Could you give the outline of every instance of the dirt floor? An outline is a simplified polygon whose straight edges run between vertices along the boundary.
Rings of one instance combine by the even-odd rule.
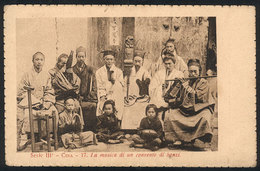
[[[57,151],[60,152],[108,152],[137,152],[150,151],[149,149],[137,148],[130,148],[129,145],[131,142],[131,138],[127,139],[124,139],[124,142],[120,144],[107,144],[100,142],[99,141],[97,145],[92,145],[85,147],[74,149],[66,149],[63,147],[59,147]],[[218,124],[217,113],[215,113],[212,121],[213,135],[212,141],[211,141],[209,150],[213,151],[217,151],[218,149]],[[175,151],[204,151],[199,149],[194,149],[191,145],[187,145],[183,147],[176,147],[172,148],[164,147],[161,148],[157,151],[170,151],[168,150]],[[22,152],[31,152],[31,145],[28,145]],[[43,147],[47,152],[47,146],[45,145]],[[54,151],[54,149],[52,145],[52,150],[50,151]]]
[[[57,151],[58,152],[139,152],[150,151],[149,149],[139,148],[130,148],[129,145],[132,142],[127,139],[124,139],[124,142],[120,144],[107,144],[100,142],[99,141],[97,145],[92,145],[85,147],[74,149],[66,149],[63,147],[59,147]],[[159,149],[158,151],[170,151],[168,150],[175,151],[204,151],[200,149],[194,149],[191,145],[187,145],[183,147],[176,147],[172,148],[164,147]],[[210,149],[207,149],[213,151],[217,151],[218,137],[218,132],[216,128],[213,131],[213,137],[212,141],[210,145]],[[22,151],[23,152],[31,152],[31,145],[28,145],[27,148]],[[44,149],[48,148],[46,146],[46,145],[44,145]],[[52,150],[50,151],[54,151],[54,149],[52,145]]]

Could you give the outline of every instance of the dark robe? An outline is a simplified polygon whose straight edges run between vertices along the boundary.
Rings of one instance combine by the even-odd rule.
[[[79,105],[78,99],[79,101],[78,94],[79,90],[80,80],[76,74],[71,70],[70,71],[68,70],[65,72],[63,72],[57,68],[57,66],[56,65],[53,69],[49,70],[49,74],[51,75],[51,83],[55,93],[55,97],[56,101],[55,106],[57,108],[58,112],[59,113],[63,112],[65,108],[64,107],[64,100],[68,98],[72,98],[76,101],[78,101],[74,104],[76,105],[75,111],[78,113],[81,113],[79,107],[78,103]]]
[[[160,120],[156,117],[155,119],[151,120],[148,119],[148,117],[146,117],[142,119],[140,125],[139,129],[140,131],[143,130],[149,129],[154,130],[157,134],[159,138],[162,138],[163,133],[162,124]]]
[[[161,121],[157,117],[152,120],[148,119],[148,117],[146,117],[142,119],[139,127],[138,135],[136,134],[135,133],[132,137],[132,140],[137,144],[144,144],[146,143],[150,145],[151,146],[157,145],[158,147],[162,142],[163,134],[163,130]],[[141,132],[145,130],[153,130],[157,133],[156,137],[153,133],[148,133],[144,134]]]
[[[212,108],[213,104],[209,103],[209,88],[207,80],[203,79],[199,79],[194,82],[189,82],[189,90],[190,88],[194,91],[187,91],[187,88],[181,87],[179,95],[175,98],[181,101],[179,107],[170,109],[166,112],[164,123],[164,127],[165,137],[166,141],[170,142],[174,142],[178,140],[186,142],[191,142],[196,139],[199,139],[205,142],[210,142],[212,137],[211,120],[212,115],[213,111]]]
[[[110,139],[116,139],[120,136],[123,135],[123,132],[120,131],[119,121],[115,114],[107,115],[108,114],[103,114],[99,116],[98,117],[98,123],[97,128],[98,132],[97,135],[97,139],[102,142],[106,142]]]
[[[95,73],[94,69],[90,66],[89,66],[85,64],[80,68],[77,64],[73,66],[73,70],[75,74],[79,77],[81,81],[79,94],[81,99],[80,104],[82,108],[83,115],[83,119],[85,124],[83,131],[91,131],[96,132],[96,128],[97,120],[96,116],[97,98],[97,86]]]

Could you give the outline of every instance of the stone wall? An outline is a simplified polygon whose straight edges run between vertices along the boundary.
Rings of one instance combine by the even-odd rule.
[[[197,58],[201,60],[203,66],[203,70],[205,70],[205,66],[207,53],[208,33],[208,22],[207,18],[197,17],[177,17],[173,18],[169,17],[161,17],[159,18],[155,17],[153,18],[135,18],[135,39],[141,41],[144,49],[147,53],[145,60],[145,65],[147,69],[151,69],[151,64],[157,61],[160,55],[165,43],[170,36],[176,40],[176,44],[177,54],[183,58],[186,63],[190,58]]]
[[[186,62],[191,58],[199,58],[202,62],[204,71],[207,53],[208,33],[208,22],[207,18],[198,17],[194,18],[188,17],[157,17],[149,18],[145,17],[139,18],[116,18],[119,41],[117,45],[111,45],[110,25],[114,18],[107,18],[105,17],[101,18],[49,18],[41,19],[17,19],[16,26],[16,30],[17,75],[17,80],[20,80],[22,73],[32,67],[32,55],[38,51],[42,51],[46,56],[46,69],[50,69],[55,65],[56,59],[61,53],[65,53],[69,54],[71,50],[74,50],[74,59],[73,63],[75,63],[75,51],[78,46],[83,46],[87,48],[87,63],[92,65],[98,68],[103,65],[102,56],[101,51],[111,47],[118,50],[118,54],[116,57],[116,65],[123,69],[124,47],[124,40],[127,35],[131,35],[134,36],[136,43],[143,48],[146,53],[145,58],[145,67],[151,70],[151,64],[158,60],[165,42],[171,35],[176,41],[177,52],[184,60]]]

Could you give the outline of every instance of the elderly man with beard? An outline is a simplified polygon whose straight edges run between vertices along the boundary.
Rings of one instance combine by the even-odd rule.
[[[33,67],[29,72],[25,73],[21,80],[20,84],[18,86],[17,100],[18,106],[18,114],[17,118],[18,124],[17,129],[18,127],[18,139],[17,150],[21,150],[25,148],[29,141],[27,141],[27,135],[30,131],[29,116],[28,103],[27,90],[23,87],[31,87],[34,89],[31,91],[32,101],[32,114],[35,115],[38,113],[51,115],[54,110],[56,114],[58,113],[54,105],[55,103],[55,98],[53,89],[51,85],[51,79],[48,71],[43,69],[45,58],[44,54],[40,52],[36,52],[32,57]],[[35,122],[34,127],[34,132],[39,132],[37,122]],[[44,126],[42,123],[42,129]]]
[[[86,54],[86,49],[81,46],[76,49],[76,55],[77,63],[73,66],[73,70],[74,72],[80,79],[81,80],[79,93],[80,97],[80,104],[82,108],[84,124],[85,124],[84,127],[83,131],[89,131],[96,132],[97,117],[96,116],[97,100],[97,86],[95,72],[94,68],[90,66],[85,64]]]
[[[125,105],[122,123],[122,129],[137,129],[139,126],[140,122],[143,117],[145,117],[144,112],[139,112],[145,110],[145,108],[149,102],[149,89],[150,81],[151,77],[149,72],[143,67],[144,57],[144,52],[140,50],[135,50],[134,53],[133,63],[133,67],[131,68],[130,75],[125,76],[125,81],[127,86],[128,92],[127,90],[128,96],[125,97]]]
[[[148,91],[151,77],[149,73],[143,66],[144,58],[144,54],[143,52],[139,50],[135,50],[133,61],[133,65],[134,65],[131,70],[129,78],[129,95],[140,96],[149,95],[149,93]]]

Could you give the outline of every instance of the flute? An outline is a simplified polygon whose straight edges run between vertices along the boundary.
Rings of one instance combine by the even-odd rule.
[[[188,80],[195,79],[206,78],[210,78],[217,77],[217,75],[213,75],[211,76],[206,76],[192,77],[183,78],[181,79]],[[166,82],[173,81],[177,81],[182,78],[178,78],[180,79],[173,79],[165,80]]]

